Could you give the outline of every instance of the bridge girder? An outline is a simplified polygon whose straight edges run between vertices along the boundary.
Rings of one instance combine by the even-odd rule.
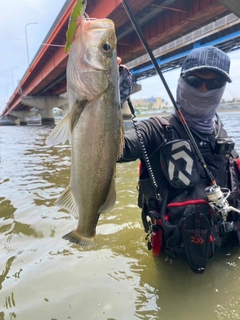
[[[217,0],[128,0],[131,7],[152,49],[156,48],[167,43],[172,40],[211,21],[228,13],[227,9]],[[63,47],[65,43],[65,36],[68,26],[68,19],[77,0],[67,0],[64,6],[45,39],[43,43],[49,43],[60,46],[44,46],[40,48],[34,58],[30,68],[26,72],[20,82],[21,88],[17,88],[10,99],[6,108],[3,112],[4,115],[15,109],[23,109],[24,105],[21,104],[22,96],[29,95],[55,95],[63,93],[66,86],[65,73],[68,57],[65,53]],[[145,51],[125,12],[120,0],[108,1],[110,0],[88,0],[87,12],[90,17],[101,18],[107,17],[113,20],[115,24],[118,41],[118,54],[125,63],[142,55]]]

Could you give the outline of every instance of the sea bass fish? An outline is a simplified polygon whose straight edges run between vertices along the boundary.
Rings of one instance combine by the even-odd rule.
[[[67,67],[68,112],[59,124],[52,132],[46,140],[46,144],[51,145],[63,143],[67,140],[71,140],[71,169],[70,184],[59,198],[55,204],[64,208],[78,217],[78,224],[76,229],[63,236],[63,238],[83,246],[92,246],[100,213],[109,211],[113,208],[116,198],[115,183],[116,161],[123,151],[124,141],[123,121],[120,107],[119,76],[116,48],[116,39],[114,23],[108,19],[87,19],[82,17],[78,32],[70,49]]]

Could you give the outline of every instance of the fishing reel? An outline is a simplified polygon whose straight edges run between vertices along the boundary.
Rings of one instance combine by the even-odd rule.
[[[230,190],[227,188],[221,188],[217,185],[215,184],[211,186],[210,186],[205,189],[205,193],[207,196],[209,201],[209,205],[215,210],[219,213],[220,213],[224,221],[226,221],[227,215],[229,211],[234,211],[240,214],[240,210],[237,209],[229,205],[227,198],[228,198],[230,194]]]

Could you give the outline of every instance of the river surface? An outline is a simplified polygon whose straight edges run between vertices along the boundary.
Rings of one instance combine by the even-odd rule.
[[[54,205],[55,201],[68,185],[69,181],[71,159],[69,144],[52,147],[45,146],[45,139],[52,129],[45,126],[7,127],[0,127],[0,245],[0,320],[16,319],[21,320],[127,320],[142,319],[175,320],[213,320],[240,319],[240,248],[233,248],[228,255],[225,251],[218,251],[214,257],[208,261],[205,273],[201,275],[193,274],[185,261],[170,261],[163,256],[155,259],[147,248],[140,216],[140,209],[136,206],[138,162],[117,165],[117,201],[113,210],[101,216],[97,228],[97,234],[94,247],[85,249],[63,240],[62,236],[76,227],[77,221],[72,215]],[[225,124],[225,128],[236,143],[236,149],[240,153],[240,113],[221,113],[220,117]]]

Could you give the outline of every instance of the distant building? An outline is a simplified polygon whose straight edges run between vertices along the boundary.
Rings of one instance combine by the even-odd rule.
[[[166,106],[165,101],[165,100],[160,97],[156,97],[155,100],[156,98],[156,102],[155,102],[153,107],[157,109],[157,108],[161,109]]]
[[[136,108],[144,110],[148,109],[155,110],[159,110],[163,109],[166,105],[165,100],[160,97],[150,97],[152,98],[142,99],[132,99],[132,102],[135,108]]]

